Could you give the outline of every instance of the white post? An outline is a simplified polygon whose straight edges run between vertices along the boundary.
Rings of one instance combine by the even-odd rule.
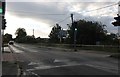
[[[34,36],[34,28],[33,30],[33,38]]]

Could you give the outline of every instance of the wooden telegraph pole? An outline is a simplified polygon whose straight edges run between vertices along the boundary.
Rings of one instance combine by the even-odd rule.
[[[73,14],[71,14],[71,17],[72,25],[74,29],[74,51],[77,51],[76,46],[76,38],[77,30],[76,26],[77,24],[76,23],[78,22],[74,22],[73,18]]]

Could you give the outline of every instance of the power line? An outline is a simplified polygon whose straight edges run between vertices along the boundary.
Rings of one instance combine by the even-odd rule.
[[[114,13],[112,11],[110,12],[108,12],[100,14],[98,15],[104,15],[108,13]],[[117,11],[116,12],[117,14]]]
[[[102,13],[98,15],[88,16],[84,18],[82,18],[86,20],[86,18],[90,17],[95,18],[93,16],[97,16],[97,17],[103,17],[103,15],[107,15],[108,16],[108,13],[111,13],[111,14],[109,14],[109,17],[113,12],[112,11],[106,12],[105,13]],[[118,12],[116,11],[116,13]],[[115,12],[114,12],[115,13]],[[78,20],[79,20],[79,19]],[[94,19],[95,20],[95,19]]]
[[[70,17],[69,15],[68,17],[67,17],[64,19],[56,23],[60,23],[64,21]],[[102,15],[104,15],[108,13],[113,13],[112,10],[111,12],[107,12],[105,13],[99,14],[99,16]]]
[[[104,6],[105,7],[98,8],[93,10],[86,11],[86,12],[92,12],[93,11],[101,10],[101,9],[107,8],[107,7],[111,7],[111,6],[117,5],[117,3],[114,4],[111,4],[112,5]],[[104,15],[108,13],[114,13],[112,11],[111,12],[106,12],[106,13],[98,14],[97,12],[96,15]],[[77,14],[77,15],[80,15],[81,14],[75,13],[75,16]],[[83,13],[82,11],[81,13]],[[85,11],[84,11],[85,12]]]
[[[64,21],[70,17],[69,15],[68,17],[67,17],[62,20],[56,23],[60,23]]]
[[[60,24],[59,23],[63,22],[71,16],[69,16],[60,21],[56,22],[56,23]],[[54,24],[49,27],[56,26]]]
[[[41,13],[41,14],[40,13],[36,13],[36,14],[39,14],[39,15],[67,15],[67,14],[46,14],[44,13],[44,14]],[[24,12],[23,11],[11,11],[11,12],[15,12],[19,14],[29,13],[29,12],[25,12],[25,11]],[[70,17],[69,15],[68,17],[65,18],[63,20],[58,21],[57,23],[65,22],[64,21]],[[30,12],[30,13],[35,13],[35,12]],[[55,25],[52,25],[51,27]],[[23,12],[21,13],[21,12]],[[9,10],[10,11],[10,10]],[[18,12],[19,12],[19,13]]]
[[[113,4],[102,7],[95,9],[87,11],[80,12],[78,13],[82,13],[87,12],[85,13],[90,12],[100,10],[106,8],[113,6],[118,4],[119,3],[114,3],[116,4]]]
[[[16,10],[12,11],[14,10],[8,10],[7,8],[7,11],[13,12],[16,13],[14,12],[21,14],[28,13],[26,14],[30,13],[42,15],[67,15],[65,14],[54,14],[50,13],[52,14],[48,13],[50,14],[46,13],[40,13],[36,12],[38,13],[32,12],[28,11],[30,12],[26,11],[19,11],[21,10],[17,11],[19,10],[15,11]],[[87,12],[85,13],[90,12],[94,11],[99,10],[110,7],[118,4],[119,3],[114,3],[116,4],[113,4],[102,7],[95,9],[87,11],[80,12],[78,13],[82,13]]]
[[[14,12],[20,12],[18,14],[30,13],[32,13],[40,15],[67,15],[65,14],[49,14],[45,13],[47,14],[43,13],[40,13],[36,12],[38,13],[32,12],[20,11],[15,11],[9,10],[7,11]],[[119,3],[114,3],[116,4],[113,4],[102,7],[95,9],[87,11],[81,12],[78,13],[82,13],[87,12],[85,13],[90,12],[99,10],[113,6],[118,4]],[[64,21],[70,17],[71,16],[67,17],[62,20],[56,23],[60,23]],[[102,13],[101,15],[103,15]],[[21,12],[22,12],[23,13],[21,13]],[[105,12],[105,14],[106,14],[106,13]]]

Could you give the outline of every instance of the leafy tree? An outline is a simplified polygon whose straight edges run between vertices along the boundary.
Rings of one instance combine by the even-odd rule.
[[[36,43],[37,42],[35,38],[32,36],[24,36],[26,37],[22,37],[18,39],[16,39],[16,42],[21,43]]]
[[[105,43],[103,44],[108,44],[111,45],[109,44],[113,45],[117,45],[118,43],[118,41],[117,34],[111,33],[109,35],[108,33],[105,39]]]
[[[41,38],[39,37],[37,37],[36,40],[38,43],[41,42]]]
[[[11,39],[12,41],[12,35],[7,33],[3,36],[3,42],[6,43],[8,43]]]
[[[102,23],[95,22],[83,20],[78,20],[80,21],[75,21],[77,22],[76,26],[77,30],[77,34],[76,39],[78,44],[96,44],[97,41],[101,42],[105,40],[104,38],[106,35],[107,31],[104,29],[105,25],[102,25]],[[74,39],[74,34],[75,26],[73,23],[74,26],[70,25],[69,26],[68,32],[69,34],[68,38],[69,42],[69,43],[73,43]]]
[[[27,43],[35,43],[36,42],[36,38],[35,40],[34,36],[26,36],[24,39],[26,44]]]
[[[18,42],[23,43],[25,40],[25,38],[27,34],[25,29],[23,28],[18,28],[15,33],[16,36],[15,41]]]
[[[53,27],[49,35],[50,39],[49,38],[50,42],[58,43],[60,41],[59,38],[59,34],[61,30],[61,26],[58,25],[60,24],[55,24],[57,25]]]
[[[15,33],[16,37],[17,38],[21,38],[26,36],[27,34],[25,29],[23,28],[18,28]]]

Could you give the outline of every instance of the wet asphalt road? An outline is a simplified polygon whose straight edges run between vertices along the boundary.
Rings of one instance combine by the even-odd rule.
[[[66,52],[61,49],[58,49],[43,47],[33,45],[21,44],[16,44],[13,46],[11,45],[10,47],[13,51],[14,57],[18,64],[22,67],[24,72],[23,74],[26,75],[34,75],[38,77],[41,75],[114,75],[118,74],[118,61],[117,59],[113,59],[108,57],[109,53],[107,54],[106,52],[105,54],[101,53],[94,53],[89,51],[79,50],[79,52],[72,52],[72,50],[65,50],[70,52]]]

